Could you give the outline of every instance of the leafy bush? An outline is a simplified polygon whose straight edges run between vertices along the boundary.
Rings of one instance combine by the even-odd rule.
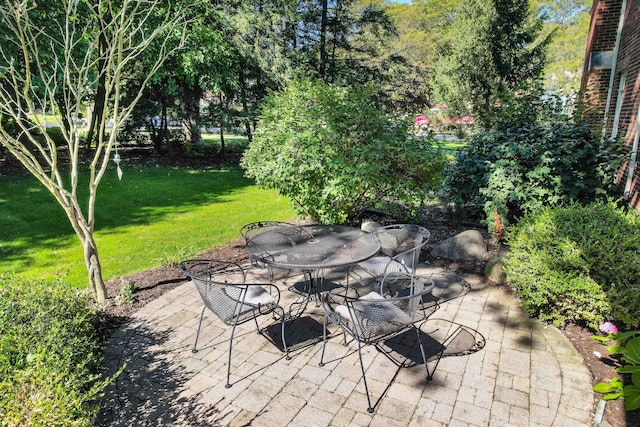
[[[429,191],[439,185],[446,158],[440,149],[432,147],[434,141],[424,138],[409,138],[408,131],[412,124],[404,121],[395,121],[386,116],[378,106],[375,89],[371,86],[347,88],[315,81],[296,80],[282,92],[274,94],[266,100],[254,139],[245,153],[241,162],[248,176],[255,178],[258,185],[275,189],[292,200],[297,213],[327,223],[342,223],[355,219],[366,209],[373,206],[379,201],[399,202],[414,209],[423,202]]]
[[[89,426],[95,410],[94,400],[110,380],[101,380],[96,371],[102,353],[94,329],[94,311],[88,306],[90,299],[85,295],[79,293],[60,281],[50,282],[27,282],[12,276],[2,275],[0,279],[0,361],[0,419],[2,425],[67,426]]]
[[[533,316],[560,326],[573,322],[596,329],[605,319],[624,324],[629,330],[640,326],[640,291],[639,287],[640,269],[640,218],[635,212],[629,212],[609,202],[596,202],[583,206],[575,203],[566,208],[544,208],[539,213],[525,217],[518,225],[510,228],[507,239],[510,247],[510,254],[505,261],[505,270],[510,282],[521,298],[524,309]]]
[[[492,228],[496,209],[503,224],[514,223],[524,215],[535,212],[544,206],[554,206],[574,200],[586,203],[612,191],[613,176],[621,160],[621,145],[613,143],[606,147],[601,147],[599,139],[588,122],[579,118],[564,118],[540,113],[546,108],[544,104],[537,107],[533,101],[531,106],[516,105],[503,111],[504,117],[496,118],[492,128],[483,130],[473,136],[467,146],[458,152],[456,160],[445,174],[446,178],[441,197],[449,203],[462,208],[469,217],[483,220]]]

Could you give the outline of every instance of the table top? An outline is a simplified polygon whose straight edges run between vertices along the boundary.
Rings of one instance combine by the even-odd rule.
[[[380,244],[377,238],[371,234],[356,228],[339,225],[330,225],[315,224],[295,226],[274,227],[251,238],[247,243],[247,252],[257,259],[275,267],[297,269],[316,269],[336,267],[350,265],[363,261],[376,255],[380,249]]]

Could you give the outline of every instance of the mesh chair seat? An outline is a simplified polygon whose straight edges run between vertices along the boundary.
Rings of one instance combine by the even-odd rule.
[[[377,256],[361,262],[357,265],[374,276],[383,276],[387,273],[399,273],[401,272],[410,273],[409,269],[406,265],[387,256]]]
[[[428,243],[430,237],[430,233],[426,228],[412,224],[396,224],[378,228],[371,232],[379,239],[381,247],[380,254],[368,260],[358,263],[358,269],[363,270],[373,276],[383,276],[390,273],[395,273],[402,272],[414,274],[418,263],[422,247]]]
[[[377,337],[387,335],[407,326],[414,320],[409,315],[397,305],[399,301],[392,303],[388,302],[383,296],[374,291],[372,291],[356,300],[352,301],[348,304],[340,304],[335,307],[335,313],[340,316],[344,325],[352,330],[358,337],[358,339],[364,342],[370,342]]]
[[[197,278],[193,278],[192,282],[198,290],[206,307],[210,310],[227,325],[240,324],[252,319],[257,315],[273,311],[277,306],[277,300],[265,288],[260,285],[254,284],[239,285],[227,284],[223,286],[216,286]]]

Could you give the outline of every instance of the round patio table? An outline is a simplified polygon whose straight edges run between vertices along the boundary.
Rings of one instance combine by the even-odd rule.
[[[252,258],[273,268],[301,270],[305,276],[304,289],[299,298],[289,305],[289,315],[291,319],[300,318],[315,294],[317,307],[320,301],[320,294],[323,283],[323,269],[349,266],[368,259],[379,253],[381,245],[374,235],[356,228],[339,225],[329,225],[315,224],[310,225],[278,226],[270,227],[265,231],[250,238],[246,244],[246,249]],[[297,346],[291,343],[290,348],[303,347],[314,344],[319,338],[304,342]]]
[[[314,224],[309,225],[274,227],[251,238],[247,243],[246,249],[250,255],[272,267],[303,270],[309,272],[324,269],[352,265],[370,258],[377,254],[380,249],[380,243],[374,235],[353,227],[338,225],[330,225]]]

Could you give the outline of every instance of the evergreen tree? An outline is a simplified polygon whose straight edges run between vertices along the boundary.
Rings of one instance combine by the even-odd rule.
[[[529,0],[470,0],[458,3],[447,40],[441,47],[441,55],[436,65],[435,85],[436,95],[443,102],[458,111],[471,110],[482,123],[490,124],[496,108],[500,108],[524,95],[536,90],[545,66],[545,49],[549,41],[549,36],[541,38],[542,20],[530,16]]]

